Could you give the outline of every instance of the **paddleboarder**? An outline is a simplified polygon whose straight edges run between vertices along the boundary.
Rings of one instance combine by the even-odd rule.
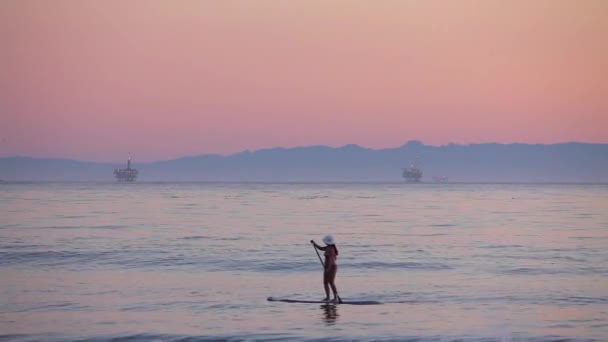
[[[328,235],[323,238],[323,242],[327,245],[324,247],[319,245],[313,240],[310,241],[314,248],[325,252],[324,254],[325,258],[325,262],[321,261],[324,268],[324,287],[326,295],[324,301],[329,301],[330,296],[329,287],[331,286],[333,292],[334,298],[333,302],[340,302],[340,298],[338,295],[337,289],[335,285],[335,279],[337,271],[337,262],[338,250],[335,243],[335,239],[330,235]]]

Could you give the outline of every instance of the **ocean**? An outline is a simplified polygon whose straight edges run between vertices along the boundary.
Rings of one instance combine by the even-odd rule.
[[[193,341],[204,340],[315,341],[369,340],[414,341],[608,341],[608,184],[482,184],[328,183],[324,184],[208,183],[0,183],[0,341]],[[337,286],[343,300],[370,300],[384,303],[366,306],[269,302],[266,297],[317,300],[324,297],[321,264],[309,241],[314,238],[319,244],[325,234],[333,234],[339,248]]]

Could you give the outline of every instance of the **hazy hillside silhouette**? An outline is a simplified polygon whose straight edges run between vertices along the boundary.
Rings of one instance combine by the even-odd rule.
[[[431,182],[433,177],[444,176],[455,182],[608,182],[608,144],[569,143],[546,145],[520,144],[498,144],[450,145],[438,147],[428,146],[416,141],[411,141],[401,147],[375,150],[352,145],[335,148],[320,146],[266,149],[253,152],[247,151],[227,156],[217,155],[205,155],[148,163],[139,163],[135,160],[134,166],[140,171],[139,181],[261,181],[265,182],[366,181],[401,182],[402,169],[414,163],[424,171],[423,181]],[[0,158],[0,179],[7,181],[114,181],[112,170],[125,165],[83,162],[63,159],[42,159],[22,157]]]

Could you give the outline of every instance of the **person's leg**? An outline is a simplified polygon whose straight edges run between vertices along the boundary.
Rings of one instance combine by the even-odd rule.
[[[324,284],[324,288],[326,295],[325,299],[323,300],[329,300],[330,296],[329,289],[329,277],[330,275],[328,271],[326,269],[324,272],[324,278],[323,280]]]
[[[333,292],[335,301],[338,301],[338,294],[337,289],[335,283],[335,279],[337,272],[337,267],[334,267],[334,268],[330,270],[329,279],[329,283]]]

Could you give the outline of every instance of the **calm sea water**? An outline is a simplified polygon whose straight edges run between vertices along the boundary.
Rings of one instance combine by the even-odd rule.
[[[0,184],[0,340],[188,341],[197,340],[324,340],[491,341],[608,341],[608,185],[436,184],[80,184],[5,184]],[[267,296],[318,300],[323,297],[321,265],[308,240],[334,234],[340,251],[337,283],[342,299],[382,301],[383,305],[366,306],[303,304],[267,302]]]

